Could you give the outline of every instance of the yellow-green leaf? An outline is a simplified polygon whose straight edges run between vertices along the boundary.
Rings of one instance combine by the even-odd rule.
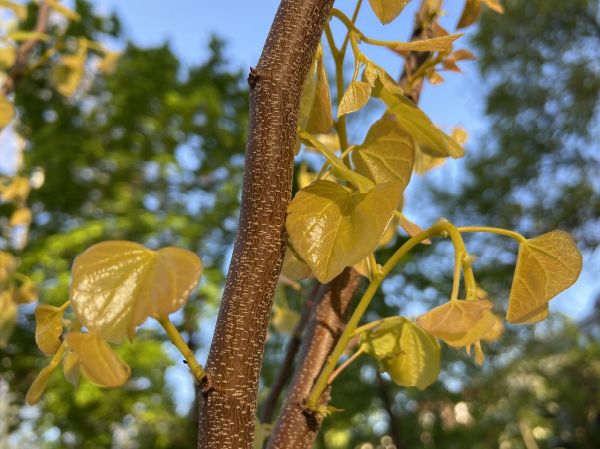
[[[17,176],[12,179],[11,183],[2,190],[2,199],[7,202],[12,201],[21,201],[25,200],[28,196],[30,192],[31,187],[28,179],[24,177]]]
[[[152,315],[165,316],[177,310],[185,304],[191,291],[197,284],[202,271],[201,261],[194,253],[180,248],[168,247],[155,252],[133,242],[123,241],[107,241],[92,246],[75,259],[72,271],[71,296],[71,305],[79,320],[92,332],[111,342],[119,343],[124,339],[126,334],[133,338],[135,327]]]
[[[405,7],[412,0],[369,0],[371,7],[376,15],[383,24],[387,24],[393,21],[402,11]]]
[[[67,354],[63,360],[63,373],[68,382],[77,387],[80,377],[80,368],[79,357],[76,353],[71,350],[69,350]]]
[[[481,7],[481,0],[466,0],[464,8],[461,16],[457,25],[457,29],[464,28],[470,25],[476,21],[479,16]]]
[[[352,160],[358,172],[367,177],[377,184],[392,181],[399,181],[403,191],[409,183],[413,167],[415,153],[413,140],[399,125],[396,120],[388,115],[384,116],[372,125],[363,143],[353,149]]]
[[[310,71],[305,83],[301,103],[298,125],[301,128],[312,134],[321,134],[328,133],[333,127],[332,109],[329,88],[329,84],[323,60],[322,48],[319,45]]]
[[[343,115],[357,111],[366,105],[370,97],[372,86],[367,82],[354,80],[349,85],[340,102],[338,109],[337,116],[340,117]]]
[[[0,251],[0,283],[6,281],[12,273],[16,271],[17,265],[17,260],[11,254],[6,252]]]
[[[482,336],[482,340],[486,341],[491,342],[499,340],[504,332],[505,326],[504,328],[503,318],[498,316],[494,314],[494,323],[490,329]]]
[[[50,41],[50,36],[44,33],[35,31],[29,31],[15,30],[8,33],[8,38],[15,41],[27,41],[32,40],[46,42]]]
[[[424,231],[423,229],[415,223],[409,220],[402,214],[398,216],[399,223],[402,228],[410,237],[412,237]],[[425,239],[420,243],[428,245],[433,242],[429,239]]]
[[[513,282],[509,299],[507,315],[507,320],[511,323],[525,324],[543,319],[547,314],[547,303],[558,294],[568,288],[577,280],[582,268],[582,257],[573,240],[567,232],[556,230],[532,239],[528,239],[520,245]]]
[[[57,0],[46,0],[46,3],[54,10],[68,19],[72,21],[80,21],[81,19],[79,14],[73,10],[63,5]]]
[[[462,34],[450,34],[448,35],[429,39],[412,41],[410,42],[395,42],[388,44],[389,47],[399,52],[412,51],[416,51],[431,52],[435,51],[442,52],[448,52],[452,50],[453,42],[462,36]]]
[[[130,368],[112,349],[105,341],[96,335],[88,333],[74,332],[70,332],[65,337],[65,341],[69,347],[79,357],[79,365],[82,373],[92,382],[100,386],[111,388],[123,385],[128,379],[130,375]]]
[[[35,405],[40,401],[41,397],[56,366],[51,364],[43,368],[38,374],[29,388],[26,395],[26,402],[30,405]]]
[[[0,130],[5,127],[11,122],[14,117],[15,113],[13,105],[4,95],[0,94]]]
[[[63,330],[63,312],[60,308],[45,304],[39,304],[35,311],[35,319],[36,323],[35,336],[36,343],[41,351],[47,356],[55,354],[61,343],[61,337]]]
[[[378,360],[382,369],[389,373],[395,383],[401,386],[414,386],[423,390],[437,379],[440,371],[440,350],[439,345],[435,339],[425,331],[408,320],[398,317],[398,319],[384,323],[374,331],[362,334],[360,340],[360,348]]]
[[[8,289],[0,292],[0,348],[4,348],[6,345],[15,328],[18,310],[17,304],[13,301],[12,297],[13,295],[12,290]]]
[[[494,314],[491,311],[492,305],[490,301],[486,300],[469,301],[463,300],[450,301],[435,308],[417,318],[417,324],[432,335],[443,340],[452,347],[460,347],[467,346],[481,339],[484,335],[490,331],[495,322]]]
[[[292,249],[288,248],[285,254],[282,266],[281,274],[291,279],[296,281],[311,277],[312,272],[309,266],[303,261],[298,257]]]
[[[78,49],[75,54],[62,56],[59,62],[53,66],[51,74],[51,80],[55,88],[60,94],[68,97],[74,95],[78,88],[83,77],[88,48],[86,38],[79,39]]]
[[[319,281],[326,284],[346,268],[355,264],[373,252],[392,217],[401,197],[401,185],[397,182],[390,182],[378,185],[367,193],[354,192],[342,186],[329,181],[318,181],[299,192],[289,205],[286,226],[292,246],[301,258],[308,264]]]
[[[11,226],[18,226],[22,225],[27,226],[31,223],[32,215],[30,209],[26,207],[23,207],[16,210],[11,214],[9,222]]]
[[[7,69],[11,68],[14,64],[16,57],[16,48],[12,46],[8,46],[0,48],[0,69]]]
[[[377,89],[376,93],[379,97],[387,106],[389,112],[394,114],[400,126],[409,134],[413,137],[418,145],[418,149],[434,157],[449,157],[458,158],[464,156],[464,150],[457,142],[434,125],[431,121],[412,101],[405,97],[400,95],[396,95],[384,88]]]

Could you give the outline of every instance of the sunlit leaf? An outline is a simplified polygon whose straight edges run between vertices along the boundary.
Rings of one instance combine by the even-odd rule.
[[[5,70],[10,68],[14,65],[16,57],[16,48],[12,46],[6,46],[1,48],[0,49],[0,68]]]
[[[130,368],[113,350],[105,341],[96,335],[88,333],[74,332],[70,332],[65,337],[65,341],[68,346],[79,358],[79,363],[81,371],[88,379],[99,386],[108,387],[118,387],[124,384],[128,379],[130,375]]]
[[[0,130],[8,125],[13,119],[15,115],[14,108],[12,102],[7,99],[4,95],[0,94]]]
[[[50,41],[50,36],[45,33],[34,31],[29,31],[16,30],[9,32],[7,37],[12,40],[19,42],[32,40],[46,42]]]
[[[504,322],[503,318],[498,316],[494,314],[494,323],[490,329],[482,336],[482,340],[486,341],[491,342],[499,340],[504,332],[505,327],[504,326]]]
[[[53,355],[58,349],[61,343],[61,337],[63,330],[63,312],[60,308],[45,304],[39,304],[35,311],[35,319],[36,323],[35,336],[35,340],[38,347],[46,355]]]
[[[312,134],[317,134],[328,133],[333,126],[332,109],[329,88],[329,84],[323,61],[323,55],[321,47],[319,46],[309,73],[304,85],[299,116],[298,126]]]
[[[11,274],[14,273],[17,267],[17,262],[16,258],[9,253],[0,251],[0,282],[3,282],[8,279]]]
[[[442,165],[447,161],[448,157],[434,157],[419,150],[415,151],[415,157],[414,170],[416,173],[421,175],[438,167]]]
[[[353,269],[357,271],[360,275],[368,279],[369,281],[372,280],[372,271],[370,259],[368,256],[357,263],[353,265]]]
[[[461,16],[457,25],[457,29],[463,28],[467,27],[475,22],[479,16],[481,8],[481,0],[466,0]]]
[[[296,281],[311,277],[312,276],[312,272],[309,266],[303,261],[298,257],[292,249],[288,248],[285,254],[282,266],[281,274],[291,279]]]
[[[398,319],[384,323],[378,327],[375,331],[362,333],[360,340],[360,348],[378,360],[382,369],[390,374],[393,381],[400,386],[415,386],[420,389],[424,389],[436,380],[440,371],[440,350],[439,345],[435,339],[425,331],[408,320],[398,317]]]
[[[197,285],[202,269],[201,261],[194,253],[180,248],[168,247],[155,252],[136,243],[124,241],[109,241],[94,245],[76,258],[72,271],[71,295],[72,307],[79,320],[92,332],[111,342],[119,343],[128,335],[132,339],[135,327],[154,315],[165,316],[177,310],[185,304],[193,288]]]
[[[398,219],[399,220],[399,224],[410,237],[413,237],[419,233],[423,232],[423,229],[413,222],[407,219],[404,215],[400,215]],[[432,243],[430,239],[425,239],[420,243],[428,245]]]
[[[21,201],[25,200],[28,196],[31,188],[28,178],[18,176],[13,178],[11,182],[7,187],[3,189],[2,193],[2,197],[3,201]]]
[[[384,88],[377,89],[376,93],[379,97],[387,106],[390,113],[394,114],[400,126],[417,142],[419,150],[425,152],[434,157],[445,157],[449,156],[455,158],[464,156],[464,151],[458,143],[434,125],[431,121],[412,101],[405,97],[400,95],[396,95]]]
[[[410,180],[414,161],[414,144],[412,138],[400,127],[395,119],[386,115],[372,125],[363,143],[353,149],[352,160],[358,172],[367,177],[377,184],[392,181],[399,181],[404,191]]]
[[[368,0],[375,14],[382,23],[383,24],[387,24],[393,21],[402,11],[405,7],[412,0]]]
[[[371,85],[367,82],[355,80],[350,83],[339,104],[337,115],[339,117],[346,114],[357,111],[366,105],[371,95]]]
[[[453,42],[462,36],[462,34],[450,34],[448,35],[430,39],[412,41],[410,42],[395,42],[388,45],[388,46],[396,51],[402,52],[409,51],[417,51],[430,52],[434,51],[445,52],[451,51]]]
[[[444,78],[437,72],[435,72],[435,71],[431,73],[428,78],[429,82],[433,85],[438,85],[443,83],[444,82]]]
[[[451,133],[451,137],[460,145],[464,145],[467,141],[469,137],[469,135],[467,131],[463,128],[459,127],[454,127]]]
[[[63,371],[64,375],[68,382],[75,386],[78,386],[80,377],[80,368],[79,357],[74,351],[70,350],[69,351],[63,360]]]
[[[37,285],[29,280],[23,283],[15,292],[15,301],[20,304],[26,304],[34,302],[38,296]]]
[[[292,246],[297,253],[311,268],[320,283],[326,283],[342,272],[345,267],[353,265],[369,255],[374,250],[392,217],[401,197],[400,183],[394,182],[380,184],[367,193],[354,192],[342,186],[329,181],[318,181],[298,193],[289,205],[286,226]]]
[[[44,392],[50,378],[56,367],[55,365],[50,365],[43,368],[38,374],[29,388],[26,395],[26,400],[27,404],[32,405],[37,404],[40,400],[43,393]]]
[[[23,207],[16,210],[11,214],[9,222],[11,226],[18,226],[23,225],[27,226],[31,223],[32,215],[30,209],[26,207]]]
[[[487,300],[468,301],[464,300],[450,301],[437,307],[418,317],[416,321],[418,325],[434,336],[443,340],[449,345],[455,347],[461,347],[469,345],[479,340],[491,329],[495,322],[494,314],[491,311],[492,303]]]
[[[114,73],[116,69],[119,60],[122,54],[121,52],[106,52],[102,58],[99,62],[97,67],[99,71],[106,75]]]
[[[72,21],[77,21],[75,22],[82,20],[79,14],[73,10],[61,4],[59,0],[45,0],[48,5],[54,10],[68,19]]]
[[[487,7],[500,14],[504,13],[504,9],[499,0],[479,0],[486,4]]]
[[[87,56],[87,40],[82,37],[79,41],[77,52],[71,55],[61,56],[60,61],[53,66],[51,74],[51,80],[55,88],[60,94],[68,97],[74,95],[80,84],[84,74],[85,64]]]
[[[582,268],[582,256],[569,234],[563,231],[557,230],[532,239],[528,239],[520,245],[513,282],[509,299],[507,315],[507,320],[511,323],[525,324],[543,319],[547,313],[547,303],[558,294],[568,288],[577,280]]]
[[[11,290],[8,289],[0,292],[0,348],[4,348],[12,334],[16,324],[18,309],[17,305],[12,298],[13,295]]]

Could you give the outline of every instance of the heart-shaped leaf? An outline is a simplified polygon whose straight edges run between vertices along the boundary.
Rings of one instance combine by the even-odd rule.
[[[202,269],[201,261],[194,253],[180,248],[168,247],[154,252],[136,243],[124,241],[107,241],[92,246],[75,259],[72,271],[71,305],[78,318],[90,331],[113,343],[120,343],[127,334],[131,340],[137,326],[153,315],[165,316],[177,310],[185,304],[193,288],[197,285]]]
[[[490,331],[496,321],[491,311],[492,303],[487,300],[468,301],[464,300],[456,300],[450,301],[435,308],[417,318],[417,324],[432,335],[443,340],[449,345],[455,347],[460,347],[467,346],[474,343],[479,340]]]
[[[363,143],[359,146],[355,147],[352,153],[352,160],[358,172],[367,177],[377,184],[390,181],[400,181],[403,191],[409,183],[413,168],[415,153],[413,140],[398,124],[396,120],[387,114],[371,126]]]
[[[331,99],[329,89],[329,84],[323,61],[322,47],[318,47],[311,69],[304,85],[299,115],[298,126],[303,129],[312,134],[317,134],[328,133],[333,126]]]
[[[401,185],[397,182],[381,183],[367,193],[354,192],[344,187],[329,181],[317,181],[299,192],[289,205],[286,226],[292,246],[299,256],[308,264],[319,281],[326,284],[346,268],[355,264],[373,252],[392,217],[401,197]]]
[[[582,257],[573,240],[567,232],[556,230],[532,239],[527,240],[520,245],[513,282],[509,299],[506,319],[511,323],[522,324],[535,322],[545,318],[547,314],[547,304],[554,297],[571,286],[578,278],[582,268]]]
[[[36,323],[35,336],[36,343],[42,352],[46,355],[54,355],[61,344],[61,337],[63,330],[63,321],[62,323],[63,312],[60,308],[45,304],[39,304],[35,311],[35,319]]]
[[[360,348],[378,360],[383,370],[389,373],[395,383],[402,386],[414,386],[423,390],[437,379],[440,371],[440,347],[436,340],[425,331],[406,319],[398,316],[398,319],[384,323],[375,330],[361,335],[360,342]]]
[[[338,109],[337,116],[340,117],[346,114],[357,111],[366,105],[370,97],[372,86],[367,82],[355,80],[350,83],[341,100]]]
[[[402,12],[405,7],[412,0],[369,0],[372,9],[378,18],[383,24],[387,24],[391,22]]]
[[[70,332],[65,337],[65,342],[73,352],[77,355],[79,366],[82,372],[89,380],[98,385],[104,387],[118,387],[124,384],[128,379],[130,375],[130,368],[112,349],[105,341],[96,335],[90,333]]]

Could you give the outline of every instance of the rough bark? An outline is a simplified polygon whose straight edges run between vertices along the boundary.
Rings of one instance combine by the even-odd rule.
[[[315,315],[308,324],[296,370],[277,420],[275,428],[266,449],[308,449],[312,448],[322,422],[313,415],[306,413],[302,406],[342,332],[347,322],[349,307],[360,286],[359,274],[352,270],[348,269],[329,284],[324,296],[319,304]],[[441,6],[442,0],[423,0],[416,15],[410,40],[416,40],[432,36],[432,27],[437,19],[435,13]],[[410,52],[405,59],[405,66],[400,77],[400,83],[405,89],[406,96],[418,104],[424,82],[418,82],[408,89],[409,76],[413,73],[432,55],[427,52]],[[327,390],[321,398],[322,404],[329,403],[329,393]],[[345,309],[341,316],[333,307],[340,309],[342,302]],[[336,332],[325,335],[322,331],[328,327]],[[328,299],[327,294],[331,298],[338,298],[336,304]],[[424,28],[423,23],[430,24]]]
[[[257,391],[267,329],[275,290],[285,246],[285,215],[291,196],[293,157],[296,140],[297,117],[302,88],[325,23],[334,0],[282,0],[270,31],[257,67],[250,72],[250,120],[239,228],[206,368],[207,377],[203,383],[200,410],[198,447],[204,449],[240,449],[252,447],[255,424]]]
[[[311,448],[313,444],[321,424],[322,418],[306,411],[303,404],[327,359],[332,349],[345,327],[353,298],[360,285],[360,276],[354,269],[346,268],[343,273],[327,284],[324,293],[306,330],[298,362],[298,366],[289,388],[272,436],[268,442],[267,449]],[[321,399],[324,404],[329,403],[329,392],[325,391]]]

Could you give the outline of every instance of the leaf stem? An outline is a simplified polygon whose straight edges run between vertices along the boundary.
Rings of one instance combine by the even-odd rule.
[[[184,341],[181,335],[171,321],[168,316],[155,316],[154,318],[159,322],[167,334],[172,343],[176,346],[185,359],[190,370],[196,381],[199,383],[206,375],[202,367],[196,359],[193,352]]]
[[[330,385],[345,368],[346,368],[361,355],[365,352],[363,348],[359,348],[358,350],[353,353],[350,357],[339,366],[335,370],[328,379],[327,384]]]
[[[463,226],[457,228],[460,233],[465,233],[482,232],[489,233],[506,236],[511,238],[517,241],[521,244],[526,242],[527,239],[524,236],[517,232],[501,228],[481,226]]]

